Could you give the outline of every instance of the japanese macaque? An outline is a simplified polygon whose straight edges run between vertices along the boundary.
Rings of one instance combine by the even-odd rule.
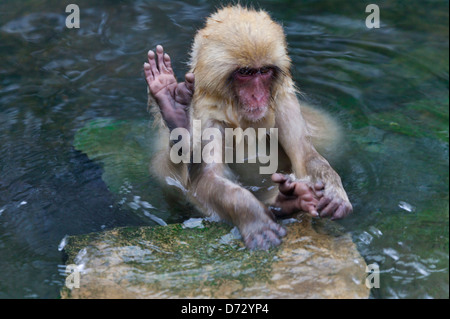
[[[339,134],[338,126],[324,113],[300,104],[297,98],[297,90],[290,74],[291,61],[287,53],[287,47],[282,27],[271,19],[267,12],[244,8],[238,5],[222,8],[207,19],[206,26],[196,34],[191,53],[190,72],[186,74],[184,82],[177,83],[171,64],[171,60],[160,45],[148,53],[148,62],[143,65],[149,93],[149,105],[153,108],[157,123],[160,127],[160,150],[155,156],[151,165],[152,171],[167,184],[180,188],[194,205],[206,215],[228,221],[237,226],[247,247],[251,249],[268,249],[279,244],[286,231],[276,220],[275,216],[282,216],[302,211],[316,217],[342,218],[351,213],[352,208],[339,176],[316,150],[314,143],[332,142]],[[229,165],[223,161],[224,152],[216,152],[217,161],[210,163],[172,163],[169,153],[174,141],[169,141],[169,134],[176,128],[184,128],[192,132],[194,120],[201,120],[202,129],[217,128],[223,133],[227,128],[278,128],[278,172],[273,174],[270,181],[252,169],[249,163]],[[265,188],[245,187],[258,184],[257,180],[265,182]],[[268,134],[267,141],[277,137]]]

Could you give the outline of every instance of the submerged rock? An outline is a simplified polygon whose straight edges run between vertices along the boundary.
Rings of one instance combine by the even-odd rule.
[[[368,298],[370,291],[365,285],[366,265],[348,234],[341,232],[333,222],[297,216],[286,225],[288,233],[280,247],[267,251],[249,251],[245,249],[235,229],[223,223],[211,223],[204,220],[195,227],[186,227],[180,224],[173,224],[166,226],[119,228],[99,233],[70,237],[64,249],[67,255],[66,265],[76,264],[80,274],[80,288],[63,288],[61,292],[62,298]]]

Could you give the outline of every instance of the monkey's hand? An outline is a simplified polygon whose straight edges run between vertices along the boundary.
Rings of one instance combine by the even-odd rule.
[[[180,127],[190,130],[189,115],[188,111],[194,91],[194,74],[190,73],[186,74],[185,78],[185,82],[177,83],[171,64],[170,56],[163,51],[163,47],[159,44],[156,49],[156,53],[150,50],[148,53],[148,63],[144,63],[144,71],[150,94],[153,96],[159,107],[163,118],[170,130]]]
[[[272,247],[278,246],[281,242],[280,238],[286,235],[286,230],[280,225],[275,222],[271,213],[267,210],[265,213],[258,216],[252,222],[248,222],[240,225],[239,229],[246,247],[251,250],[267,250]]]
[[[317,205],[317,210],[319,213],[320,217],[331,217],[332,220],[344,218],[352,212],[353,208],[349,200],[345,191],[341,185],[341,182],[337,183],[327,182],[325,186],[322,197]]]
[[[313,185],[312,183],[293,179],[288,175],[276,173],[272,175],[272,181],[279,184],[279,192],[272,209],[275,215],[280,216],[288,215],[300,211],[306,212],[314,217],[318,217],[317,206],[323,194],[324,185],[320,182]]]

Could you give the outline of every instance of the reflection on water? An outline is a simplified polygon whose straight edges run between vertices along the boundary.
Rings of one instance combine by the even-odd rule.
[[[186,70],[187,53],[196,29],[201,26],[203,18],[214,10],[216,3],[190,0],[186,1],[87,2],[78,0],[81,11],[81,29],[65,29],[65,5],[55,1],[3,1],[0,5],[0,159],[0,297],[55,298],[63,282],[57,266],[62,261],[58,246],[65,235],[81,234],[126,225],[153,225],[180,220],[150,180],[144,186],[151,190],[145,200],[140,189],[129,187],[124,180],[122,196],[109,190],[102,179],[103,167],[72,147],[75,132],[94,119],[134,120],[146,118],[146,90],[141,69],[148,49],[161,42],[171,55],[179,79]],[[448,1],[380,1],[382,21],[380,30],[365,29],[365,6],[358,1],[309,0],[300,2],[288,1],[259,1],[260,6],[270,11],[277,20],[282,21],[287,34],[290,54],[294,63],[293,74],[306,100],[329,111],[342,122],[348,137],[344,158],[331,160],[341,174],[355,208],[354,215],[341,223],[352,235],[367,263],[379,263],[381,271],[381,288],[372,291],[375,298],[448,298],[448,138]]]

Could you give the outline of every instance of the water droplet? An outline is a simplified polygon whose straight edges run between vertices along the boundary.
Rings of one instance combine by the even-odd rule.
[[[27,204],[27,202],[25,201],[23,201],[19,203],[18,207],[22,206]]]
[[[365,230],[363,233],[358,236],[358,239],[365,244],[368,245],[372,242],[373,238],[374,237],[367,232]]]
[[[162,219],[152,214],[145,210],[144,211],[144,215],[148,217],[158,224],[162,226],[167,226],[167,223]]]
[[[380,237],[384,234],[380,231],[380,230],[373,226],[370,226],[369,229],[370,232],[374,235],[379,238]]]
[[[399,207],[400,208],[408,212],[415,212],[415,207],[408,203],[403,201],[400,201],[398,205]]]
[[[385,248],[387,249],[383,249],[383,253],[388,256],[395,260],[396,262],[399,258],[399,255],[397,251],[391,248]]]
[[[146,201],[141,201],[140,203],[142,207],[149,209],[154,209],[155,207]]]
[[[139,205],[137,203],[133,202],[129,203],[128,202],[129,207],[133,209],[134,210],[135,210],[139,209]]]
[[[67,244],[68,240],[68,237],[70,236],[66,235],[65,235],[58,246],[58,251],[62,251]]]

